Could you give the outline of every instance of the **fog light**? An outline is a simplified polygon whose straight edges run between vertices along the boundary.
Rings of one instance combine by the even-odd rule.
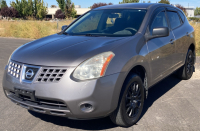
[[[93,111],[93,106],[91,104],[85,103],[86,104],[82,104],[80,107],[83,112],[88,113]]]

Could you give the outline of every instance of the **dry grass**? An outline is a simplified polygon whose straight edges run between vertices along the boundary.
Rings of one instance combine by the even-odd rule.
[[[70,20],[66,21],[58,22],[58,30],[57,27],[57,22],[53,22],[37,21],[12,21],[14,22],[8,21],[0,21],[0,36],[3,37],[8,37],[25,38],[38,39],[46,36],[60,32],[63,25],[68,25],[74,20]],[[196,23],[192,22],[190,24],[194,27],[195,31],[196,47],[196,52],[200,57],[200,23]]]
[[[0,36],[3,37],[10,37],[23,38],[27,38],[36,39],[40,38],[53,34],[57,33],[61,31],[61,27],[64,25],[69,25],[72,21],[73,20],[70,20],[66,21],[58,22],[58,30],[57,27],[57,22],[53,22],[39,21],[4,21],[0,21]]]
[[[193,22],[189,23],[192,25],[195,30],[195,34],[196,46],[196,52],[199,57],[200,55],[200,23]]]

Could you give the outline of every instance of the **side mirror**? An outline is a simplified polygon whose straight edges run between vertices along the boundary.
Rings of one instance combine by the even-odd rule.
[[[160,28],[154,28],[152,34],[154,38],[159,37],[164,37],[169,36],[169,28],[167,27],[162,27]]]
[[[65,25],[63,26],[62,26],[61,30],[63,30],[67,28],[69,26]]]

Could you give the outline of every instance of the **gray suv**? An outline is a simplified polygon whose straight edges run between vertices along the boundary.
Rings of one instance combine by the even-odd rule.
[[[91,119],[109,116],[114,123],[120,126],[131,126],[137,122],[140,118],[145,100],[148,94],[148,89],[171,74],[176,73],[179,78],[185,80],[190,79],[194,71],[195,55],[195,49],[194,30],[181,10],[170,5],[160,4],[151,4],[124,4],[100,7],[92,10],[79,17],[78,19],[68,26],[64,26],[61,32],[26,44],[15,50],[11,56],[5,69],[3,80],[3,89],[7,97],[13,102],[20,106],[33,111],[46,114],[66,117],[72,119]]]

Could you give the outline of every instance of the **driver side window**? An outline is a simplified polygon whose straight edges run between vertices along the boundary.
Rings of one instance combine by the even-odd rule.
[[[159,13],[158,13],[154,19],[153,20],[149,27],[150,34],[152,35],[153,30],[154,28],[165,27],[169,27],[167,21],[166,16],[164,11],[163,11]]]

